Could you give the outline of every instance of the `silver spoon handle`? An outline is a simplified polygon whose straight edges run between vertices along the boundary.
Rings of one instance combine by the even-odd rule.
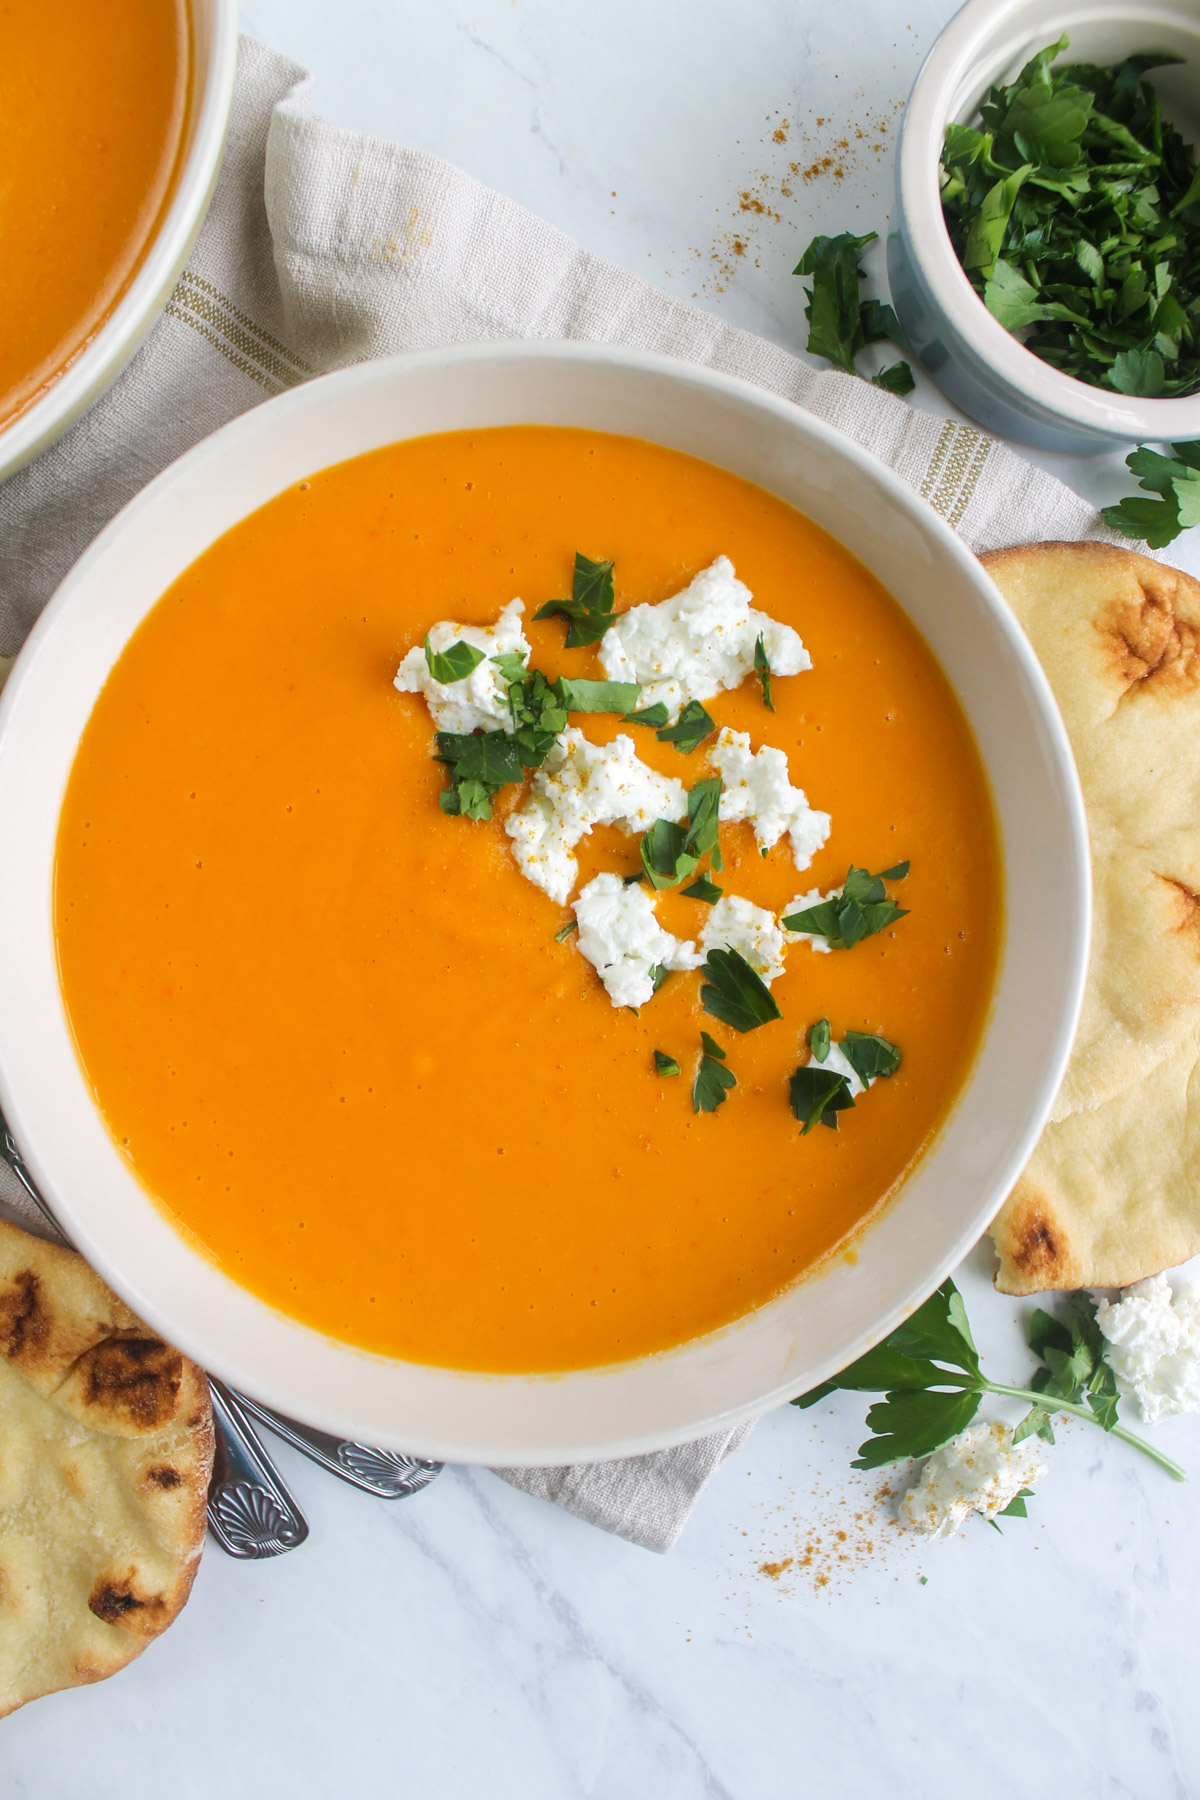
[[[296,1547],[308,1536],[308,1527],[295,1502],[263,1450],[248,1418],[241,1413],[234,1396],[210,1377],[215,1433],[214,1473],[209,1487],[208,1522],[214,1537],[227,1553],[240,1559],[269,1557]],[[6,1121],[0,1113],[4,1157],[42,1221],[58,1243],[72,1247],[34,1183]]]
[[[243,1409],[258,1423],[268,1428],[323,1468],[358,1488],[377,1497],[391,1499],[408,1497],[428,1485],[442,1471],[441,1463],[346,1440],[302,1424],[262,1406],[243,1394],[240,1398]]]
[[[310,1528],[263,1449],[240,1397],[214,1377],[208,1377],[214,1417],[219,1427],[208,1504],[208,1526],[222,1549],[237,1559],[264,1559],[294,1549],[306,1539]]]

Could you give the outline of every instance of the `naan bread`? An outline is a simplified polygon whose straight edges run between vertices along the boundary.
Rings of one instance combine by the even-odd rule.
[[[203,1371],[150,1333],[77,1255],[33,1237],[0,1219],[0,1716],[46,1693],[111,1676],[170,1624],[186,1601],[203,1545],[213,1448],[211,1407]]]
[[[1200,1148],[1195,1071],[1200,1052],[1200,583],[1135,552],[1097,543],[1038,545],[991,553],[981,559],[1026,631],[1055,692],[1070,737],[1087,807],[1093,866],[1094,918],[1087,991],[1072,1057],[1049,1124],[1024,1174],[992,1227],[1001,1263],[996,1285],[1006,1292],[1126,1284],[1200,1252]]]

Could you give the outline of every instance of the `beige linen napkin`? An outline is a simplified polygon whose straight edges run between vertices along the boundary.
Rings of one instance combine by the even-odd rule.
[[[97,532],[149,479],[202,437],[261,400],[326,370],[387,353],[464,341],[525,337],[590,339],[658,351],[735,374],[791,399],[838,427],[890,464],[978,551],[1039,538],[1107,536],[1090,505],[974,427],[930,417],[858,379],[813,369],[792,354],[650,287],[439,159],[332,127],[307,112],[305,72],[257,43],[243,40],[229,146],[210,215],[164,316],[105,397],[58,443],[0,488],[0,655],[15,652],[60,579]],[[750,1428],[746,1426],[670,1451],[596,1466],[499,1471],[508,1481],[650,1549],[669,1549],[708,1479]],[[20,1191],[0,1168],[0,1197],[21,1212]]]

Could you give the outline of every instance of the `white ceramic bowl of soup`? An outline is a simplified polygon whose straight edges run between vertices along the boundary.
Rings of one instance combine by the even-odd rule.
[[[939,516],[870,454],[796,407],[746,383],[683,363],[609,347],[544,343],[470,346],[388,359],[330,375],[248,412],[171,466],[114,520],[63,583],[22,652],[0,703],[0,838],[6,845],[6,880],[0,892],[0,1102],[37,1180],[78,1247],[145,1320],[200,1361],[262,1402],[339,1434],[448,1461],[551,1464],[651,1451],[730,1425],[807,1390],[880,1339],[951,1271],[989,1223],[1035,1144],[1066,1063],[1081,998],[1089,933],[1089,864],[1083,807],[1068,742],[1043,672],[992,582]],[[950,1117],[897,1195],[844,1254],[742,1320],[676,1348],[629,1363],[547,1376],[480,1374],[404,1363],[353,1349],[278,1313],[231,1280],[178,1231],[139,1184],[108,1134],[81,1070],[59,987],[52,910],[57,824],[76,748],[98,693],[133,631],[174,579],[225,530],[311,472],[410,436],[521,423],[576,426],[648,439],[714,463],[781,496],[842,542],[889,590],[934,651],[972,725],[990,783],[1002,841],[1007,924],[993,1004],[978,1055]]]
[[[96,332],[38,399],[0,430],[0,481],[15,471],[57,439],[116,379],[166,305],[206,217],[219,174],[229,122],[238,55],[238,0],[187,0],[191,31],[191,84],[179,170],[172,197],[130,283]]]

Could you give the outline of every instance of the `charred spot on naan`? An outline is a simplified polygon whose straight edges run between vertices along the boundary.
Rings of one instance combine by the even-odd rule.
[[[9,1360],[18,1364],[24,1359],[38,1357],[45,1348],[50,1334],[49,1317],[42,1303],[40,1279],[32,1269],[24,1268],[14,1274],[0,1295],[0,1352]]]
[[[100,1575],[94,1583],[88,1601],[88,1609],[103,1622],[148,1638],[158,1636],[168,1621],[168,1603],[162,1594],[148,1592],[139,1587],[137,1568],[130,1565],[119,1571],[108,1571]]]
[[[55,1396],[63,1408],[95,1429],[119,1435],[142,1435],[163,1429],[177,1417],[183,1374],[182,1354],[153,1336],[120,1334],[107,1338],[79,1357]]]

